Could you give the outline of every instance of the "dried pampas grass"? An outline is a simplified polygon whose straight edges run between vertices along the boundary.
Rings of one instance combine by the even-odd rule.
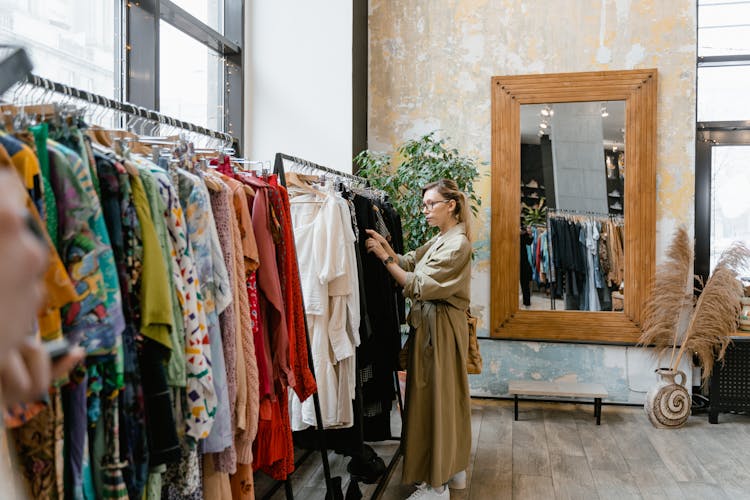
[[[731,340],[730,336],[736,331],[741,306],[740,299],[743,294],[743,287],[738,275],[750,262],[750,250],[742,242],[736,242],[723,252],[717,265],[705,285],[693,311],[686,333],[676,359],[672,366],[676,368],[685,352],[693,352],[698,356],[702,369],[702,384],[706,383],[712,372],[714,360],[721,361]]]
[[[670,366],[674,359],[676,346],[680,343],[677,337],[693,306],[693,245],[684,226],[679,226],[668,249],[666,261],[659,267],[651,287],[651,292],[644,308],[641,337],[638,345],[653,346],[659,361],[670,352]]]
[[[743,294],[743,287],[738,275],[750,262],[750,250],[742,242],[736,242],[723,252],[713,273],[703,287],[699,298],[693,308],[693,246],[684,227],[678,227],[668,249],[666,261],[657,271],[649,298],[645,304],[641,335],[638,345],[653,346],[660,360],[670,353],[670,368],[676,371],[685,353],[696,353],[702,367],[702,383],[706,383],[711,374],[715,360],[722,360],[727,347],[731,341],[731,335],[736,331],[739,314],[741,309],[740,298]]]

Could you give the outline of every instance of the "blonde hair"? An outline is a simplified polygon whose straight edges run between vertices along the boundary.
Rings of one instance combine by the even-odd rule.
[[[465,226],[465,233],[468,240],[472,241],[470,202],[467,195],[459,189],[457,183],[453,180],[444,178],[437,181],[429,183],[422,188],[422,197],[426,191],[434,189],[442,196],[446,199],[455,201],[456,205],[453,214],[459,222],[463,222]]]

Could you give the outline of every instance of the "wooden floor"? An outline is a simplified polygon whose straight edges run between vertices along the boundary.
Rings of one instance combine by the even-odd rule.
[[[686,426],[676,430],[653,429],[641,407],[603,406],[602,426],[595,426],[592,406],[521,401],[519,421],[513,421],[513,404],[509,401],[472,400],[472,447],[467,490],[451,491],[451,499],[639,499],[750,499],[750,416],[722,414],[718,425],[710,425],[705,414],[691,417]],[[292,482],[296,499],[325,499],[325,486],[319,455],[299,469]],[[400,463],[381,499],[405,499],[415,488],[400,484]],[[342,477],[345,491],[349,481],[346,466],[348,460],[332,453],[330,457],[334,474]],[[387,463],[398,445],[393,442],[373,446]],[[370,498],[375,486],[362,485],[364,498]],[[261,499],[264,485],[259,481],[256,493]],[[284,499],[283,489],[272,498]]]

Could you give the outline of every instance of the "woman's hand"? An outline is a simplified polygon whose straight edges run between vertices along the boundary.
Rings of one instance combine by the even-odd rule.
[[[365,243],[366,248],[368,253],[374,254],[378,259],[383,260],[387,258],[389,254],[388,253],[380,242],[374,238],[368,238]]]
[[[370,243],[369,243],[372,239],[386,254],[375,254],[382,259],[381,260],[391,256],[396,260],[398,260],[398,255],[392,248],[386,239],[376,231],[370,229],[366,229],[367,234],[371,237],[366,241],[366,245],[369,253],[371,251],[369,247]]]
[[[17,348],[9,351],[6,356],[5,362],[0,370],[0,385],[2,389],[3,403],[9,405],[21,402],[31,402],[40,400],[47,392],[53,381],[69,373],[77,363],[81,361],[85,355],[85,350],[80,347],[73,348],[69,353],[52,363],[47,352],[41,342],[35,339],[28,339]]]

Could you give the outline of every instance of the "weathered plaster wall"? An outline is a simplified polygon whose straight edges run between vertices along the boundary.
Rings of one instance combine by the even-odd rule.
[[[401,141],[438,128],[459,150],[490,163],[490,77],[500,75],[648,68],[658,68],[657,258],[661,260],[673,228],[680,222],[693,227],[696,28],[696,1],[690,0],[370,0],[369,148],[390,151]],[[625,357],[612,354],[623,348],[597,346],[545,344],[537,351],[523,348],[523,343],[486,340],[481,345],[488,369],[486,375],[471,378],[474,391],[504,394],[503,383],[492,383],[487,377],[494,373],[498,380],[504,375],[492,367],[520,365],[536,368],[541,378],[577,377],[581,380],[613,376],[608,370],[614,366],[621,376],[619,386],[610,388],[618,401],[629,401]],[[489,165],[479,188],[484,201],[475,246],[479,255],[473,268],[472,300],[480,315],[480,335],[487,335],[489,292]],[[543,363],[538,352],[548,352],[555,363]],[[587,362],[585,374],[579,369]]]

